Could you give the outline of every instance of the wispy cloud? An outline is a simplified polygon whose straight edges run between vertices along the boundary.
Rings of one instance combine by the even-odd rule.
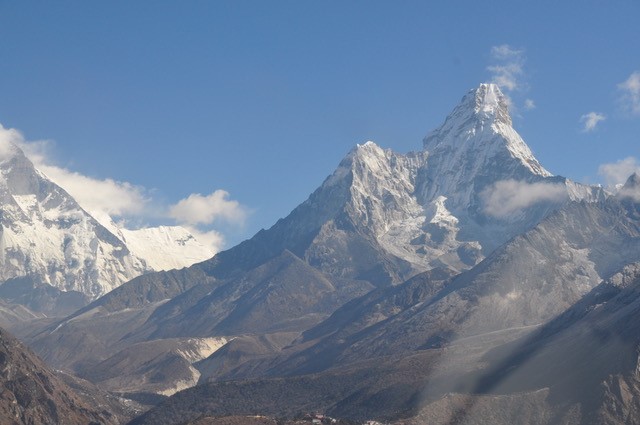
[[[580,119],[584,126],[583,128],[583,132],[589,132],[594,131],[599,123],[607,119],[604,114],[596,112],[589,112],[589,113],[582,115]]]
[[[498,46],[492,46],[491,51],[492,56],[496,59],[503,60],[510,60],[514,58],[518,58],[522,56],[524,50],[515,49],[507,44],[503,44]]]
[[[491,47],[491,58],[493,63],[486,68],[491,74],[491,81],[499,85],[503,90],[510,91],[517,90],[523,88],[522,78],[524,75],[524,50],[514,48],[506,44]]]
[[[634,115],[640,115],[640,71],[634,71],[626,81],[618,84],[618,88],[621,92],[621,96],[620,101],[626,111]]]
[[[530,183],[523,181],[518,181],[511,179],[496,182],[480,194],[484,204],[484,212],[489,215],[500,218],[504,218],[521,211],[526,208],[541,202],[561,202],[567,198],[567,192],[565,186],[559,183],[548,183],[542,182]]]
[[[213,252],[216,253],[222,250],[225,246],[225,239],[224,235],[220,232],[216,230],[201,230],[200,228],[191,226],[184,226],[199,242],[212,248]]]
[[[68,192],[87,211],[100,221],[115,220],[138,223],[161,220],[170,225],[180,223],[189,229],[198,240],[209,245],[217,252],[224,246],[224,235],[217,229],[213,229],[212,225],[221,223],[243,225],[248,215],[247,209],[237,201],[230,199],[229,193],[223,190],[217,190],[209,195],[192,194],[173,205],[164,204],[154,199],[146,188],[124,181],[120,181],[110,178],[98,178],[85,175],[57,165],[53,159],[54,144],[49,141],[27,141],[18,130],[4,128],[0,123],[0,160],[5,156],[13,153],[13,146],[19,147],[41,172]]]
[[[606,163],[599,166],[598,170],[598,174],[602,176],[607,186],[612,189],[616,189],[623,185],[630,176],[634,173],[640,173],[640,163],[636,157],[628,157],[613,163]]]
[[[526,99],[524,103],[524,109],[527,110],[532,110],[536,108],[535,102],[531,99]]]

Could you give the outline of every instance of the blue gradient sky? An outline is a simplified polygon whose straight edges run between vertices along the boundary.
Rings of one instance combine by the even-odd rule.
[[[56,2],[0,0],[0,124],[20,130],[27,140],[54,140],[48,160],[68,169],[98,179],[110,178],[138,186],[158,205],[170,206],[194,193],[206,195],[222,188],[251,212],[242,225],[221,218],[200,225],[221,230],[230,245],[270,225],[308,197],[354,145],[369,140],[401,152],[420,149],[422,136],[438,125],[468,90],[495,77],[489,66],[518,64],[517,87],[508,92],[516,108],[514,124],[546,169],[582,182],[604,182],[598,166],[640,156],[640,111],[633,112],[632,93],[618,86],[640,70],[640,1],[616,1],[239,1],[60,1]],[[585,132],[586,115],[591,112],[607,117]],[[501,60],[491,48],[505,45],[515,54]],[[152,214],[140,220],[163,221]],[[536,108],[525,107],[527,98]]]

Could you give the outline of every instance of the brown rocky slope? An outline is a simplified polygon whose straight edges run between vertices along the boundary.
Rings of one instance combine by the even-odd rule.
[[[117,418],[106,411],[99,412],[84,402],[33,353],[5,330],[0,329],[0,423],[7,425],[40,424],[72,425],[77,424],[118,424]]]

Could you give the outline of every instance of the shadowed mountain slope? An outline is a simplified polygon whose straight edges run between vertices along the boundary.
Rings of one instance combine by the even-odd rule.
[[[0,329],[0,422],[4,424],[66,424],[70,425],[77,424],[116,424],[120,421],[118,417],[106,411],[100,411],[98,406],[90,406],[77,395],[60,379],[52,373],[44,363],[6,331]]]

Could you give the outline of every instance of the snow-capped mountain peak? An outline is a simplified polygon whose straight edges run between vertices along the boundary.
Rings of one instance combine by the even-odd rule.
[[[488,84],[482,83],[475,91],[475,96],[473,96],[475,103],[475,113],[482,116],[486,119],[495,119],[508,125],[512,125],[511,118],[509,112],[509,103],[508,98],[504,95],[496,84]]]
[[[413,270],[422,270],[444,264],[457,270],[471,267],[487,253],[511,237],[535,224],[551,210],[566,200],[597,199],[594,189],[552,175],[542,167],[526,144],[513,128],[509,110],[509,100],[495,84],[482,84],[466,94],[441,125],[424,139],[424,151],[402,154],[385,149],[370,141],[356,146],[343,160],[338,168],[307,203],[324,207],[313,210],[327,212],[325,219],[336,217],[342,209],[347,214],[350,226],[375,241],[386,252],[409,263]],[[504,181],[511,191],[528,191],[535,183],[551,190],[566,192],[567,196],[539,197],[529,203],[539,208],[529,208],[526,213],[515,207],[513,216],[495,216],[487,206],[489,195],[501,190]],[[322,263],[331,261],[317,260]]]
[[[432,132],[424,141],[424,150],[402,154],[381,147],[371,141],[356,145],[340,163],[338,167],[313,194],[288,217],[278,222],[273,228],[258,235],[260,240],[267,239],[276,240],[274,252],[286,247],[325,272],[359,278],[370,275],[371,268],[383,263],[391,281],[399,281],[417,272],[444,265],[460,270],[472,267],[488,253],[510,238],[534,225],[554,208],[569,200],[597,200],[598,190],[555,177],[541,166],[525,143],[512,127],[507,98],[495,84],[482,84],[467,94],[439,128]],[[493,201],[489,194],[500,192],[504,181],[512,191],[527,191],[533,187],[554,189],[555,196],[527,197],[526,212],[524,206],[510,206],[515,214],[496,216],[486,206]],[[358,261],[347,264],[343,261],[354,254],[348,250],[353,246],[359,246]],[[368,255],[360,255],[366,245]]]
[[[495,84],[482,84],[475,89],[468,92],[448,116],[442,125],[427,135],[423,141],[424,150],[428,153],[426,176],[420,189],[423,200],[427,202],[441,195],[448,197],[448,206],[454,210],[465,209],[478,203],[477,195],[489,185],[501,180],[511,179],[529,181],[553,176],[537,160],[530,149],[513,127],[508,108],[509,103],[508,99]]]
[[[547,177],[553,175],[542,167],[526,144],[512,126],[512,122],[509,111],[509,101],[496,84],[483,84],[467,93],[441,126],[427,135],[423,141],[424,149],[433,155],[445,155],[453,161],[458,163],[471,152],[471,156],[474,163],[479,165],[490,164],[498,159],[507,160],[511,157],[531,172],[542,177]],[[507,157],[501,158],[507,152]]]
[[[0,143],[0,284],[10,279],[27,277],[37,284],[47,284],[64,291],[78,291],[91,298],[100,296],[129,280],[146,272],[174,267],[183,267],[208,258],[213,254],[209,248],[197,242],[185,229],[174,227],[164,227],[139,231],[131,231],[104,224],[80,206],[72,196],[37,169],[17,144],[5,140]]]

